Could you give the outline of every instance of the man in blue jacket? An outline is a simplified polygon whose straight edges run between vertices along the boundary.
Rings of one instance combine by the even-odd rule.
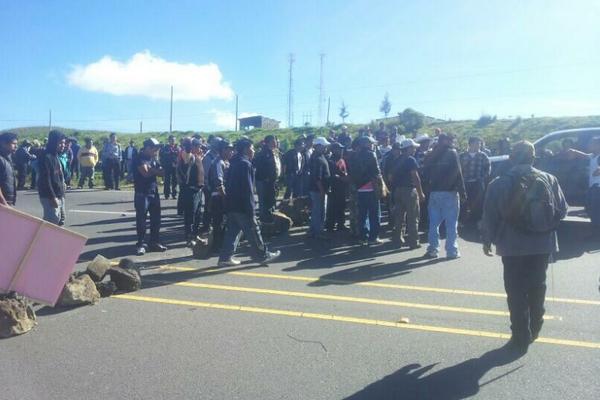
[[[218,263],[219,267],[240,265],[240,261],[233,257],[240,239],[242,232],[247,240],[249,241],[255,257],[263,266],[280,256],[280,251],[269,252],[262,238],[255,214],[254,185],[254,173],[252,163],[254,155],[254,148],[251,140],[244,138],[235,143],[235,154],[231,160],[225,183],[225,209],[227,216],[227,225]]]

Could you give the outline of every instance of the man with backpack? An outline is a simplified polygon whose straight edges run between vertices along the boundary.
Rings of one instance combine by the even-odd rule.
[[[524,141],[515,144],[510,155],[511,169],[491,182],[485,197],[482,225],[483,251],[488,256],[492,256],[492,242],[496,247],[496,253],[501,256],[504,268],[504,282],[510,316],[512,336],[509,345],[521,354],[526,353],[529,345],[537,338],[543,323],[545,294],[546,290],[546,275],[550,254],[557,251],[557,243],[556,230],[560,221],[566,216],[568,206],[557,180],[554,176],[534,168],[535,149],[532,143]]]

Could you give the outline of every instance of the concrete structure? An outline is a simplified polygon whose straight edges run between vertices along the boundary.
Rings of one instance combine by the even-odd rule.
[[[279,121],[259,115],[255,116],[247,117],[243,118],[239,118],[239,126],[240,130],[248,130],[256,128],[271,129],[278,129],[279,127],[280,121]]]

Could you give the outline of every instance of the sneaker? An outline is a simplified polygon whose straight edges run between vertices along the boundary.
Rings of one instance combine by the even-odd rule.
[[[282,253],[278,250],[274,252],[267,252],[265,258],[261,261],[260,265],[263,266],[268,266],[268,264],[278,258],[281,254]]]
[[[412,250],[418,249],[423,247],[422,246],[421,244],[412,244],[414,245],[409,245],[409,249]]]
[[[360,245],[364,247],[368,246],[369,244],[370,243],[366,240],[361,240]]]
[[[218,261],[218,267],[226,267],[237,266],[241,264],[241,261],[232,257],[231,257],[227,260],[222,260]]]
[[[452,260],[457,259],[461,257],[461,254],[459,253],[455,253],[457,254],[448,254],[447,257],[448,260]]]
[[[153,243],[148,246],[148,250],[154,252],[165,252],[167,249],[167,247],[159,243]]]
[[[368,244],[371,245],[379,245],[384,243],[384,241],[382,239],[378,238],[377,239],[369,241]]]
[[[137,256],[141,256],[145,254],[146,252],[146,250],[144,246],[138,246],[136,250],[136,254]]]
[[[424,254],[423,258],[428,259],[436,259],[438,258],[438,254],[433,252],[428,251]]]

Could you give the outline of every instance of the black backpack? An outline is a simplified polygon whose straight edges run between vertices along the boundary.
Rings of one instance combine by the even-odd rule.
[[[512,184],[511,192],[508,198],[509,202],[506,213],[506,220],[514,227],[518,230],[527,233],[546,233],[555,230],[558,226],[561,219],[561,214],[553,190],[552,185],[547,176],[539,171],[534,169],[530,173],[524,174],[509,174]]]

